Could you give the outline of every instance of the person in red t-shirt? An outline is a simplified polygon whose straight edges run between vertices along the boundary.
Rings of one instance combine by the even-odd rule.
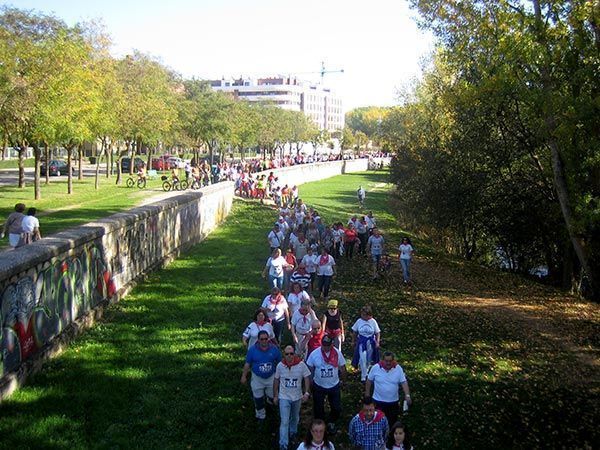
[[[344,246],[345,250],[346,258],[352,259],[355,246],[358,240],[358,235],[353,224],[349,223],[347,228],[344,231]]]

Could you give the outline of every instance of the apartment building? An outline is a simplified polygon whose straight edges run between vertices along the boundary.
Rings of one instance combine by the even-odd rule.
[[[253,79],[248,78],[211,80],[210,84],[214,90],[232,93],[237,98],[253,102],[262,102],[276,105],[281,108],[296,111],[301,111],[315,123],[320,129],[332,132],[337,130],[341,130],[344,126],[344,116],[341,99],[331,92],[331,90],[320,85],[301,81],[294,77],[277,77]]]

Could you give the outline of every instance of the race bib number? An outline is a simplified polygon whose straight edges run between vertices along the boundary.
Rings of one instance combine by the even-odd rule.
[[[287,388],[297,388],[299,384],[298,383],[299,380],[295,378],[293,379],[284,378],[284,386]]]
[[[330,368],[321,368],[320,371],[321,377],[322,379],[327,378],[333,378],[334,376],[334,368],[332,367],[328,367]]]
[[[272,363],[268,362],[266,363],[261,363],[258,368],[260,373],[270,373],[272,370]]]

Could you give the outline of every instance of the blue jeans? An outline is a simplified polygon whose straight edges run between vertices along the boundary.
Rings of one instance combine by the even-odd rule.
[[[283,399],[279,399],[280,418],[281,418],[279,434],[279,445],[287,447],[289,442],[289,434],[297,434],[300,412],[301,400],[294,401]]]
[[[284,278],[283,276],[279,277],[275,277],[275,276],[270,275],[268,276],[269,288],[277,287],[281,290],[283,290],[283,284]]]
[[[402,268],[403,274],[403,278],[405,282],[409,282],[410,280],[410,259],[400,259],[400,261]]]

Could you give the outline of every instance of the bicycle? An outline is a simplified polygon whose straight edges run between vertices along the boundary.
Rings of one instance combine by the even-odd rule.
[[[134,177],[130,176],[126,181],[126,185],[128,188],[132,188],[137,185],[138,189],[144,189],[146,186],[146,180],[147,179],[138,177],[137,180]]]
[[[163,182],[162,187],[165,192],[168,192],[172,190],[176,190],[180,191],[188,189],[188,183],[184,180],[181,181],[177,179],[171,180],[166,176],[162,175],[161,179]]]

